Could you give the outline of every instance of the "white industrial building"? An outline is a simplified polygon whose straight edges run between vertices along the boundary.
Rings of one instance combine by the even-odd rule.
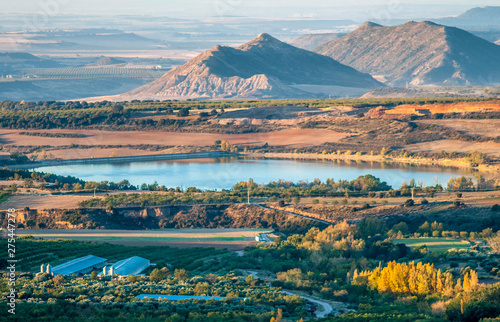
[[[134,256],[129,258],[121,260],[110,266],[104,266],[102,275],[119,275],[123,276],[132,275],[138,275],[140,274],[151,265],[149,260],[138,256]]]
[[[41,273],[46,273],[50,274],[54,276],[59,275],[86,274],[91,272],[94,270],[102,268],[106,263],[107,259],[92,255],[88,255],[83,257],[77,258],[57,266],[53,267],[49,264],[46,265],[44,264],[41,265]]]

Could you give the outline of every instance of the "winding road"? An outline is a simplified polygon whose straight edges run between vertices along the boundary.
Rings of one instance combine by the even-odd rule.
[[[333,309],[333,307],[329,304],[320,300],[306,296],[301,295],[290,291],[283,291],[285,294],[290,295],[298,295],[302,298],[318,305],[318,310],[315,313],[318,318],[323,318],[327,316]],[[323,308],[320,310],[319,308]]]

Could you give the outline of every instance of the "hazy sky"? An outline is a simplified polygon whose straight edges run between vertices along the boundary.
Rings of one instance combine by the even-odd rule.
[[[282,18],[295,17],[328,18],[337,19],[341,18],[362,19],[374,15],[396,15],[402,18],[435,17],[457,15],[469,8],[488,5],[499,5],[499,0],[468,1],[456,0],[359,0],[353,1],[335,0],[192,0],[69,0],[0,0],[0,13],[16,12],[35,15],[46,12],[57,15],[62,14],[137,14],[162,15],[176,17],[206,17],[226,15],[231,15],[261,17],[278,17]]]

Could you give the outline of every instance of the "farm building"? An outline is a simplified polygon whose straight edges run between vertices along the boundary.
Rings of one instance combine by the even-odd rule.
[[[85,274],[97,269],[99,269],[105,265],[107,261],[107,259],[92,255],[88,255],[88,256],[77,258],[52,268],[49,263],[45,268],[45,271],[50,274],[55,275]]]
[[[129,275],[139,275],[143,271],[150,266],[150,261],[144,258],[135,256],[122,260],[116,263],[109,267],[103,267],[103,275],[120,275],[124,276]]]

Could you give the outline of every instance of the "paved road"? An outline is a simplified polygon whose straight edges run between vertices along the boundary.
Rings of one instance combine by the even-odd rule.
[[[329,304],[320,300],[306,296],[300,295],[298,295],[302,298],[318,305],[318,309],[315,313],[318,318],[323,318],[327,316],[333,309],[333,307]],[[283,291],[285,294],[290,295],[296,295],[295,293],[288,291]]]
[[[256,204],[252,203],[252,205],[265,209],[271,210],[278,211],[295,216],[302,217],[302,218],[311,220],[319,222],[330,225],[333,222],[330,222],[312,217],[306,216],[296,213],[279,209],[268,207],[258,204]]]

